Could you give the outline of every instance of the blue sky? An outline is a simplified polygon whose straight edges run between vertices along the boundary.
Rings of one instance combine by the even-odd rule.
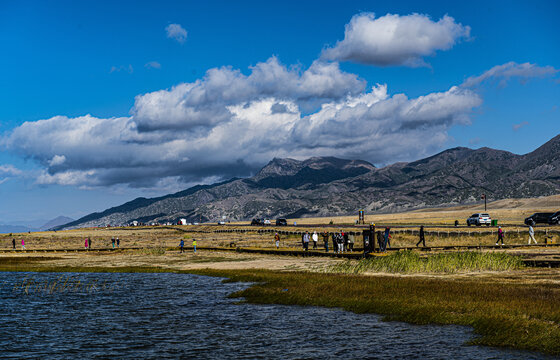
[[[75,218],[142,196],[155,196],[235,176],[249,176],[274,156],[302,158],[323,155],[359,158],[381,165],[424,157],[454,146],[492,147],[520,154],[530,152],[560,132],[560,59],[556,19],[560,6],[557,1],[470,2],[286,1],[264,5],[262,1],[148,2],[3,1],[0,5],[0,95],[3,100],[0,110],[0,222],[40,221],[63,215]]]

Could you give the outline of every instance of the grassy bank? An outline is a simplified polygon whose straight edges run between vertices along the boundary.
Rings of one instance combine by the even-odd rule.
[[[206,275],[227,277],[232,281],[247,281],[257,283],[251,287],[230,296],[244,298],[250,303],[297,305],[310,305],[341,308],[358,313],[375,313],[385,315],[385,319],[409,322],[415,324],[455,324],[473,327],[477,337],[470,342],[474,344],[537,351],[560,356],[560,290],[558,286],[544,285],[529,285],[471,280],[449,280],[421,278],[305,273],[284,273],[265,271],[226,271],[206,270],[195,273]]]
[[[386,320],[395,320],[418,324],[455,324],[473,327],[477,337],[470,342],[476,344],[538,351],[560,356],[560,288],[556,285],[540,283],[531,284],[475,278],[469,280],[420,277],[384,276],[369,276],[350,274],[333,274],[298,272],[283,272],[264,270],[208,270],[184,271],[148,266],[98,267],[61,267],[28,259],[0,261],[0,271],[108,272],[173,272],[225,277],[232,281],[254,282],[253,286],[245,290],[232,294],[233,298],[243,298],[250,303],[297,305],[309,305],[340,308],[358,313],[375,313],[384,315]]]
[[[400,251],[384,257],[378,257],[359,260],[350,260],[332,266],[326,271],[335,273],[354,274],[369,272],[410,273],[450,273],[480,271],[501,271],[516,270],[524,268],[521,257],[513,256],[503,253],[481,252],[460,252],[435,254],[425,257],[421,257],[417,252],[409,251]]]

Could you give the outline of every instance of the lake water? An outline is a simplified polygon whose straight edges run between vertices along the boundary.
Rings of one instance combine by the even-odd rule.
[[[473,336],[469,328],[455,326],[418,326],[397,322],[382,322],[379,316],[352,313],[336,309],[292,306],[235,304],[238,300],[226,298],[229,293],[246,288],[249,284],[235,283],[222,284],[221,279],[194,275],[165,273],[157,274],[66,274],[42,273],[0,273],[0,358],[97,358],[160,359],[165,358],[238,359],[291,359],[360,358],[399,359],[406,358],[429,359],[546,359],[540,354],[464,345]],[[54,291],[47,287],[55,283],[60,287]]]

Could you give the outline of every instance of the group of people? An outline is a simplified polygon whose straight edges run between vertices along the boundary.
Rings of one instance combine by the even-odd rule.
[[[25,243],[25,239],[23,238],[22,237],[21,242],[22,250],[26,250]],[[12,240],[12,246],[15,251],[16,248],[16,241],[14,237]]]
[[[192,241],[193,249],[193,251],[196,255],[197,249],[197,240],[193,238]],[[184,241],[185,240],[181,239],[179,244],[180,252],[181,253],[185,252],[184,251]]]
[[[329,234],[328,232],[324,231],[321,235],[323,242],[323,246],[326,252],[329,252],[329,238],[333,239],[332,240],[332,248],[335,253],[341,253],[345,251],[353,251],[354,241],[354,235],[346,233],[345,234],[341,229],[340,232]],[[303,250],[308,252],[310,242],[314,243],[313,244],[313,249],[318,249],[319,234],[315,231],[310,235],[309,231],[305,231],[302,235],[301,241]],[[275,242],[277,249],[279,246],[279,242],[280,238],[277,232],[275,235]]]
[[[528,245],[530,245],[532,243],[537,244],[537,242],[534,235],[535,233],[532,224],[530,224],[529,227],[528,232],[529,236],[528,241]],[[499,245],[498,244],[500,241],[503,246],[504,244],[504,231],[499,226],[498,233],[498,239],[495,245]]]
[[[90,237],[86,237],[84,240],[84,246],[86,250],[92,249],[92,240]],[[119,237],[112,237],[112,239],[111,240],[113,249],[115,249],[115,245],[118,249],[120,246],[120,241]]]
[[[120,241],[118,237],[117,236],[115,240],[115,237],[112,237],[111,242],[112,240],[112,246],[114,250],[115,248],[115,244],[118,249],[120,246]]]
[[[325,252],[329,252],[329,239],[332,239],[332,248],[335,253],[342,253],[345,251],[353,251],[354,241],[354,235],[345,233],[342,229],[338,232],[330,234],[325,230],[321,235]],[[376,234],[379,252],[386,252],[387,248],[391,248],[391,231],[390,227],[386,227],[384,231],[379,231],[375,232],[375,225],[372,223],[372,234]],[[308,230],[302,236],[301,240],[303,250],[308,252],[310,242],[313,242],[313,249],[317,249],[319,236],[315,230],[311,236]],[[419,230],[419,239],[415,246],[417,247],[421,244],[426,248],[426,241],[424,227],[422,224]],[[505,233],[500,225],[498,228],[498,238],[495,245],[499,244],[504,245],[504,241]],[[534,230],[532,226],[529,226],[529,239],[528,244],[532,243],[537,244],[534,235]],[[274,238],[276,247],[278,250],[280,243],[280,237],[278,233],[276,233]]]
[[[345,233],[342,229],[338,232],[334,233],[331,235],[333,247],[333,252],[338,253],[342,253],[346,251],[353,251],[354,243],[354,234]],[[328,253],[328,237],[325,242],[325,249]],[[328,236],[328,232],[327,235]]]

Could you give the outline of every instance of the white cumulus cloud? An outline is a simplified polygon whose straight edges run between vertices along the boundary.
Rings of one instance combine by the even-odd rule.
[[[338,42],[334,47],[325,49],[322,54],[323,59],[342,61],[351,61],[366,64],[382,66],[402,65],[409,66],[421,66],[426,65],[423,58],[433,54],[438,50],[448,50],[458,41],[463,38],[470,38],[470,27],[455,22],[453,18],[447,15],[436,22],[432,21],[427,15],[415,14],[402,16],[390,14],[377,18],[371,13],[363,13],[354,16],[346,26],[344,39]]]
[[[66,162],[66,157],[63,155],[54,155],[50,161],[49,160],[49,165],[52,166],[56,166],[64,164],[65,160]]]
[[[279,62],[276,57],[272,57],[265,62],[261,62],[250,68],[250,75],[245,75],[239,70],[228,67],[215,68],[208,70],[203,78],[191,83],[180,84],[168,90],[162,90],[137,96],[132,111],[134,121],[140,131],[152,131],[160,129],[192,129],[196,128],[200,131],[207,131],[218,124],[231,120],[232,114],[228,106],[270,97],[293,100],[305,108],[328,101],[358,94],[365,88],[365,82],[354,74],[343,72],[336,63],[315,62],[307,69],[303,71],[298,68],[289,68]]]
[[[22,124],[2,140],[4,146],[10,150],[37,161],[45,169],[37,179],[37,183],[92,187],[119,185],[134,187],[153,188],[166,179],[188,183],[250,175],[273,157],[335,156],[366,159],[375,162],[387,162],[418,157],[440,147],[448,139],[447,131],[452,125],[468,123],[468,113],[482,102],[477,94],[468,89],[453,87],[447,91],[410,99],[404,94],[389,95],[386,85],[377,85],[370,90],[352,95],[341,95],[323,103],[319,109],[309,114],[302,113],[297,95],[291,98],[264,80],[261,86],[269,85],[275,96],[257,96],[250,91],[244,96],[236,97],[221,92],[208,94],[210,100],[196,104],[202,106],[214,106],[214,111],[228,114],[222,119],[207,118],[203,132],[190,121],[191,112],[169,112],[170,104],[181,104],[176,98],[189,99],[188,92],[194,84],[185,84],[180,97],[172,91],[161,93],[159,100],[150,104],[152,112],[143,114],[142,121],[151,121],[152,126],[139,130],[135,111],[130,117],[110,118],[98,118],[88,115],[75,118],[60,116]],[[167,115],[174,116],[175,126],[155,126],[160,122],[168,119]],[[296,88],[301,85],[301,75],[296,78]],[[308,94],[310,90],[304,88],[300,94]]]

